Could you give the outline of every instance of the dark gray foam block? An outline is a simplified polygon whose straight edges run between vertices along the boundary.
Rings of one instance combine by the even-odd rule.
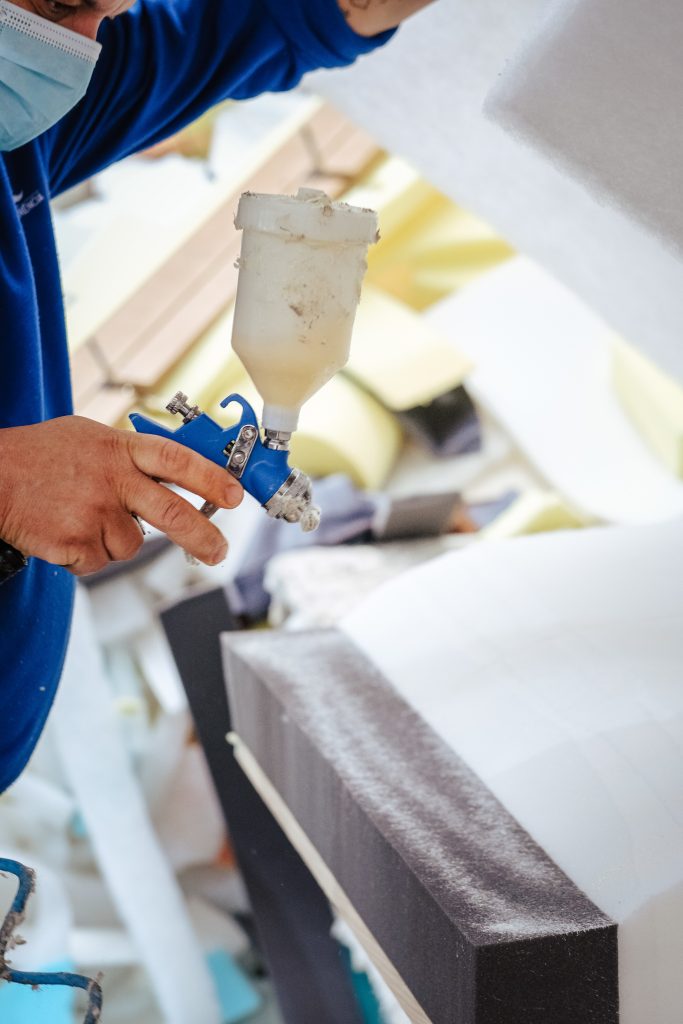
[[[426,725],[360,651],[339,631],[255,634],[231,641],[224,651],[234,726],[434,1024],[613,1024],[618,1021],[617,927],[582,893],[509,814],[465,763]]]
[[[257,931],[277,993],[280,1010],[285,1024],[362,1024],[363,1019],[345,960],[330,933],[332,918],[329,906],[309,871],[239,767],[225,738],[232,725],[224,684],[219,633],[237,628],[224,591],[219,588],[187,595],[161,612],[162,621],[188,697],[199,739],[202,743],[248,893]]]

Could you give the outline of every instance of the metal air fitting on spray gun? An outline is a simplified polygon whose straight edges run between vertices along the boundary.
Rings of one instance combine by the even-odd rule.
[[[252,406],[239,394],[231,394],[220,403],[223,409],[235,401],[242,407],[242,414],[237,425],[224,428],[188,400],[188,396],[178,391],[165,407],[170,412],[183,417],[183,424],[175,430],[171,430],[137,413],[130,414],[130,419],[136,431],[170,439],[188,447],[226,469],[265,509],[269,516],[299,524],[304,532],[315,530],[320,523],[320,510],[312,501],[312,485],[309,477],[299,469],[291,468],[288,463],[289,433],[265,430],[262,441],[258,420]],[[218,507],[206,501],[200,511],[210,518]]]

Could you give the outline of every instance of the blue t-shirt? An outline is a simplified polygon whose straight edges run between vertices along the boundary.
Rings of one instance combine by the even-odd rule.
[[[0,427],[34,423],[73,412],[59,271],[48,200],[113,162],[169,136],[224,98],[244,99],[263,92],[290,89],[310,68],[342,66],[387,40],[391,32],[367,40],[350,30],[335,0],[139,0],[130,12],[102,24],[98,38],[103,48],[86,96],[65,118],[33,142],[11,153],[0,153],[0,351],[3,381]],[[32,557],[27,568],[0,587],[0,793],[21,773],[38,739],[55,694],[64,659],[73,601],[74,578],[65,570]]]

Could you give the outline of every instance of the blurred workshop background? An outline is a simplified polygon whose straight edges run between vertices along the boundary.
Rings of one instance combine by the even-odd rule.
[[[244,629],[297,629],[331,625],[389,577],[445,551],[526,533],[647,519],[683,509],[683,393],[675,383],[614,334],[569,292],[466,209],[461,208],[327,101],[302,91],[221,106],[161,147],[112,167],[53,204],[68,322],[76,412],[124,429],[133,409],[173,425],[165,404],[180,389],[214,418],[227,422],[219,401],[235,390],[260,405],[230,342],[240,240],[232,221],[242,191],[292,193],[304,185],[379,213],[381,240],[372,248],[348,366],[304,407],[291,461],[313,477],[324,520],[316,535],[268,519],[248,495],[238,510],[216,515],[231,545],[227,561],[216,569],[192,564],[162,536],[151,530],[138,557],[82,581],[74,629],[79,654],[70,657],[53,713],[29,769],[0,799],[0,850],[37,868],[38,889],[12,961],[18,966],[102,973],[107,1024],[200,1021],[183,1008],[204,1006],[206,985],[213,985],[224,1022],[276,1023],[279,1018],[247,897],[160,613],[188,596],[222,587],[234,626]],[[0,987],[0,1019],[15,1024],[67,1024],[82,1019],[83,1003],[69,990],[26,991]],[[406,1020],[341,924],[336,937],[349,954],[368,1022]],[[9,902],[15,883],[0,877],[1,897]],[[550,334],[573,342],[548,348]]]

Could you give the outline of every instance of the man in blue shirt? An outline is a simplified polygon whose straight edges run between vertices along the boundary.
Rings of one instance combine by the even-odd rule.
[[[310,68],[342,66],[387,41],[394,26],[429,0],[139,0],[131,10],[131,0],[0,0],[0,347],[3,380],[0,443],[0,558],[28,557],[28,565],[0,586],[0,793],[21,773],[42,730],[61,672],[70,621],[75,576],[92,573],[110,561],[133,557],[143,539],[135,515],[153,524],[202,561],[212,565],[224,559],[227,544],[216,527],[159,481],[177,484],[222,507],[234,507],[242,497],[239,485],[213,464],[185,448],[159,438],[111,429],[73,414],[60,280],[48,200],[108,165],[175,132],[218,101],[293,87]]]

